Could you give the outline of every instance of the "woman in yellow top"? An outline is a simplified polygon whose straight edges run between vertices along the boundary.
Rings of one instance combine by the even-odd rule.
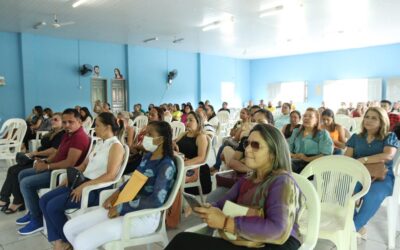
[[[346,142],[345,132],[344,128],[340,125],[335,123],[334,116],[334,112],[330,109],[326,109],[321,113],[322,129],[323,129],[327,130],[332,140],[334,145],[334,149],[333,154],[344,154],[343,150],[345,149],[346,145],[345,146]]]
[[[180,111],[179,104],[174,104],[172,107],[172,117],[173,121],[181,121],[182,112]]]

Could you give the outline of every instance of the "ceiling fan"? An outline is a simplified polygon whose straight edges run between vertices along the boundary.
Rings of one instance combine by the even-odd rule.
[[[76,23],[72,21],[66,22],[62,22],[64,23],[59,22],[59,21],[56,14],[54,14],[54,18],[52,23],[49,24],[52,27],[56,29],[60,28],[64,26],[75,24]],[[42,22],[39,22],[33,26],[34,29],[38,29],[40,28],[49,25],[44,21],[40,21]]]

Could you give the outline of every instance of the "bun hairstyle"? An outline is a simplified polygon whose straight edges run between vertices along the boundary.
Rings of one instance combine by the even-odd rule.
[[[164,121],[152,121],[148,123],[148,126],[152,126],[159,135],[163,137],[163,157],[168,156],[172,158],[173,156],[172,136],[172,129],[169,123]]]
[[[120,126],[117,121],[117,120],[113,114],[111,113],[106,112],[102,112],[102,113],[98,115],[96,119],[99,119],[100,122],[107,126],[108,125],[110,126],[114,135],[116,135],[120,130]]]

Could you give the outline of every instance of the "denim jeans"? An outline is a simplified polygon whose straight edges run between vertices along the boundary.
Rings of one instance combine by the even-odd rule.
[[[39,205],[39,201],[38,190],[44,188],[48,188],[50,184],[51,171],[48,171],[37,173],[35,169],[30,168],[24,170],[19,173],[18,178],[20,185],[21,192],[24,198],[25,204],[31,215],[31,219],[41,220],[42,213]]]

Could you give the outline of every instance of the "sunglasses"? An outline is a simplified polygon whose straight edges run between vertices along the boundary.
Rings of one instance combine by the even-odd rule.
[[[244,144],[244,148],[247,148],[249,146],[251,147],[253,151],[258,151],[262,146],[261,147],[260,142],[254,141],[245,140],[243,146]]]

